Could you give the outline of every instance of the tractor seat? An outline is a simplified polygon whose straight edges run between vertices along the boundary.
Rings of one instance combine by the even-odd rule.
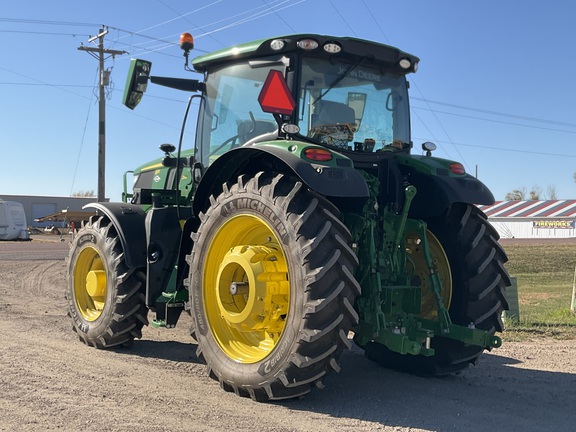
[[[320,100],[316,105],[315,113],[312,117],[312,126],[315,127],[319,125],[325,125],[346,124],[355,123],[355,111],[347,105],[347,104],[324,100]]]
[[[238,124],[238,133],[239,145],[243,145],[249,141],[261,135],[265,135],[265,133],[267,137],[271,132],[277,132],[278,127],[275,122],[258,120],[252,121],[253,120],[242,121],[242,122]]]

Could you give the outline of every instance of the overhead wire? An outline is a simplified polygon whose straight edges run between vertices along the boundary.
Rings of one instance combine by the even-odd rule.
[[[162,5],[176,14],[182,16],[182,19],[192,25],[195,29],[199,29],[202,30],[204,26],[199,26],[193,22],[187,17],[189,16],[184,16],[177,11],[165,2],[161,0],[156,0]],[[226,45],[221,41],[214,37],[214,36],[210,35],[210,38],[217,43],[222,46]],[[204,51],[199,50],[203,53]]]
[[[428,99],[427,103],[450,107],[459,109],[472,111],[504,117],[508,117],[522,120],[531,121],[569,127],[576,127],[576,123],[571,123],[533,117],[500,112],[461,105],[451,103],[429,100]],[[423,101],[423,99],[415,97],[411,97],[412,100],[418,100]]]
[[[455,143],[459,146],[476,148],[485,149],[493,151],[500,151],[516,153],[527,154],[531,154],[545,156],[565,158],[576,158],[576,155],[572,154],[567,154],[555,153],[547,151],[542,151],[542,152],[523,149],[521,150],[503,147],[491,146],[471,144],[461,143]],[[419,139],[425,140],[423,137]]]
[[[572,131],[560,129],[550,128],[541,126],[537,126],[526,124],[516,123],[498,120],[467,115],[444,111],[432,110],[426,108],[416,107],[412,106],[412,109],[416,109],[430,111],[437,114],[442,114],[484,121],[497,123],[530,128],[557,132],[561,132],[573,134],[576,134],[576,131]],[[576,125],[572,125],[569,127],[576,127]]]
[[[81,26],[90,27],[101,26],[101,24],[89,23],[76,22],[64,21],[46,20],[28,19],[22,19],[12,18],[0,17],[0,22],[19,23],[25,24],[46,25],[72,26],[83,27]]]
[[[373,13],[364,0],[361,0],[364,6],[382,34],[390,46],[391,43],[383,30],[380,26]],[[450,142],[452,143],[452,139],[443,125],[439,118],[435,115],[434,111],[430,107],[430,110],[434,116],[436,121]],[[411,78],[409,82],[413,83],[416,89],[421,95],[424,102],[428,104],[428,103],[422,92],[419,88],[414,78]],[[469,171],[469,167],[464,158],[457,147],[453,144],[452,145],[458,154],[461,161],[467,168]],[[416,115],[428,131],[431,132],[431,130],[427,127],[422,119]],[[433,135],[433,140],[438,141]],[[449,153],[444,147],[444,152],[445,150],[448,155]]]
[[[291,8],[308,0],[298,0],[293,3],[283,7],[272,10],[259,12],[253,15],[235,22],[216,29],[209,32],[206,32],[197,36],[198,38],[202,37],[224,30],[261,18],[288,8]],[[288,2],[291,0],[285,0],[280,2],[281,5]],[[235,16],[243,15],[239,14]]]
[[[292,32],[296,32],[292,26],[281,16],[283,15],[278,14],[278,12],[274,10],[274,14],[289,28],[290,28]],[[262,0],[263,3],[271,10],[272,10],[271,6],[266,0]]]
[[[260,6],[205,24],[201,27],[195,26],[196,30],[200,29],[204,31],[195,35],[195,39],[199,39],[207,36],[213,38],[213,34],[273,14],[278,14],[278,12],[297,5],[308,0],[298,0],[290,4],[279,7],[293,0],[274,0],[270,3]],[[178,45],[178,42],[171,42],[166,39],[179,37],[180,33],[158,38],[143,35],[142,32],[174,21],[178,19],[184,19],[190,23],[194,24],[185,17],[207,7],[214,5],[224,0],[219,0],[210,4],[191,12],[181,14],[177,17],[163,22],[139,31],[134,32],[112,26],[108,27],[134,36],[143,37],[161,43],[154,46],[145,46],[146,42],[135,44],[133,43],[129,44],[119,41],[126,36],[118,37],[117,43],[132,47],[136,47],[137,51],[133,52],[134,55],[140,52],[159,53],[164,50]],[[242,18],[212,30],[203,30],[213,26],[228,21],[232,20],[241,16]],[[195,51],[206,53],[207,51],[195,48]],[[220,41],[216,41],[223,46],[226,45]],[[177,13],[179,13],[168,6],[167,7]]]
[[[85,139],[87,128],[89,118],[93,101],[93,97],[91,97],[89,103],[81,139],[79,148],[72,180],[70,192],[70,196],[72,196],[76,177],[77,173],[83,146]],[[94,83],[92,87],[96,87],[98,81],[99,75],[99,70],[97,67],[95,76]]]

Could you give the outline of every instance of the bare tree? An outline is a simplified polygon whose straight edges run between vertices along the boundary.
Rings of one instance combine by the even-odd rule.
[[[528,193],[525,187],[515,189],[505,195],[505,200],[511,201],[534,200],[546,199],[553,200],[557,199],[557,194],[555,185],[548,185],[546,193],[543,192],[542,188],[535,184]]]
[[[553,185],[548,185],[545,197],[550,200],[557,200],[557,194],[556,187]]]

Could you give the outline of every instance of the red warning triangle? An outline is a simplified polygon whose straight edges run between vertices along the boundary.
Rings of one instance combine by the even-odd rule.
[[[287,84],[281,71],[275,70],[271,70],[268,75],[258,98],[258,100],[264,112],[275,113],[286,115],[290,115],[293,113],[295,106],[295,102],[291,94]]]

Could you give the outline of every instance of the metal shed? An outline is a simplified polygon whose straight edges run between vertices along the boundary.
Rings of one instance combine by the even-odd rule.
[[[55,225],[59,227],[65,226],[65,222],[57,222],[51,221],[38,222],[34,221],[64,210],[71,211],[81,211],[86,204],[98,201],[96,197],[73,197],[51,196],[8,195],[0,193],[0,199],[20,202],[23,206],[26,218],[28,222],[29,226],[41,228],[51,225]]]
[[[502,238],[571,238],[576,237],[576,200],[526,200],[522,201],[498,201],[492,205],[482,205],[478,206],[488,217],[489,222],[494,226]]]

